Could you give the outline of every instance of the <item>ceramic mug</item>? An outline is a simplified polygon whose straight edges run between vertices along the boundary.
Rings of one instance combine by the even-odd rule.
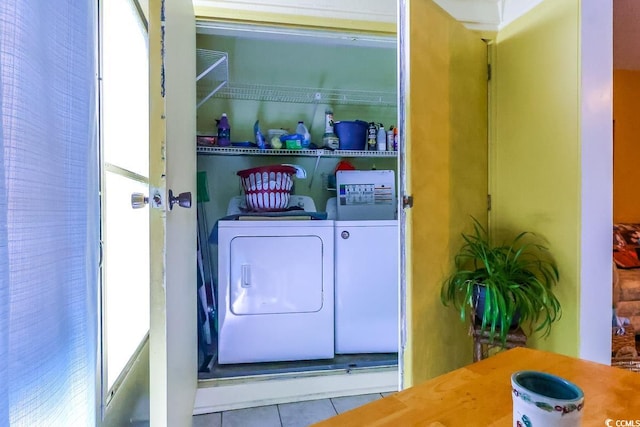
[[[519,371],[511,375],[513,407],[513,427],[571,427],[580,426],[584,403],[584,393],[578,386],[560,377],[548,373],[537,371]]]

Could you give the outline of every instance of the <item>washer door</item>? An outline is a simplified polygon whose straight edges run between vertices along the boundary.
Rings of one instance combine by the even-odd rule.
[[[317,236],[240,236],[233,239],[230,246],[230,310],[236,315],[248,315],[316,312],[321,310],[323,305],[323,271],[322,267],[323,251],[322,240]]]

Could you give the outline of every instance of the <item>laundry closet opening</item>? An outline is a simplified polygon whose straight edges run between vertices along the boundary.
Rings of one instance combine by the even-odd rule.
[[[198,307],[199,379],[203,381],[298,374],[302,375],[349,374],[359,371],[388,371],[397,377],[399,332],[399,295],[398,164],[394,130],[398,123],[396,37],[205,22],[197,25],[198,239]],[[331,118],[340,141],[326,137]]]

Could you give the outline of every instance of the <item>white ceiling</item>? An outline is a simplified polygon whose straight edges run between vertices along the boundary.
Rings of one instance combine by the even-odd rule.
[[[459,21],[470,29],[486,31],[496,31],[503,27],[539,4],[543,0],[433,0],[439,5]]]
[[[450,14],[470,29],[486,31],[496,31],[502,28],[543,1],[544,0],[433,0]],[[614,69],[621,69],[640,70],[640,0],[613,0],[613,35],[614,39],[613,54]]]

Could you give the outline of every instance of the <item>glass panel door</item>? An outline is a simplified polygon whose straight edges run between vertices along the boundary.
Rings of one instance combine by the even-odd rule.
[[[102,3],[101,76],[101,123],[103,166],[103,289],[102,294],[103,392],[108,401],[117,382],[128,371],[127,364],[133,359],[149,331],[150,304],[149,277],[149,207],[134,210],[131,206],[131,193],[148,194],[149,171],[148,42],[146,24],[133,0],[109,0]]]

